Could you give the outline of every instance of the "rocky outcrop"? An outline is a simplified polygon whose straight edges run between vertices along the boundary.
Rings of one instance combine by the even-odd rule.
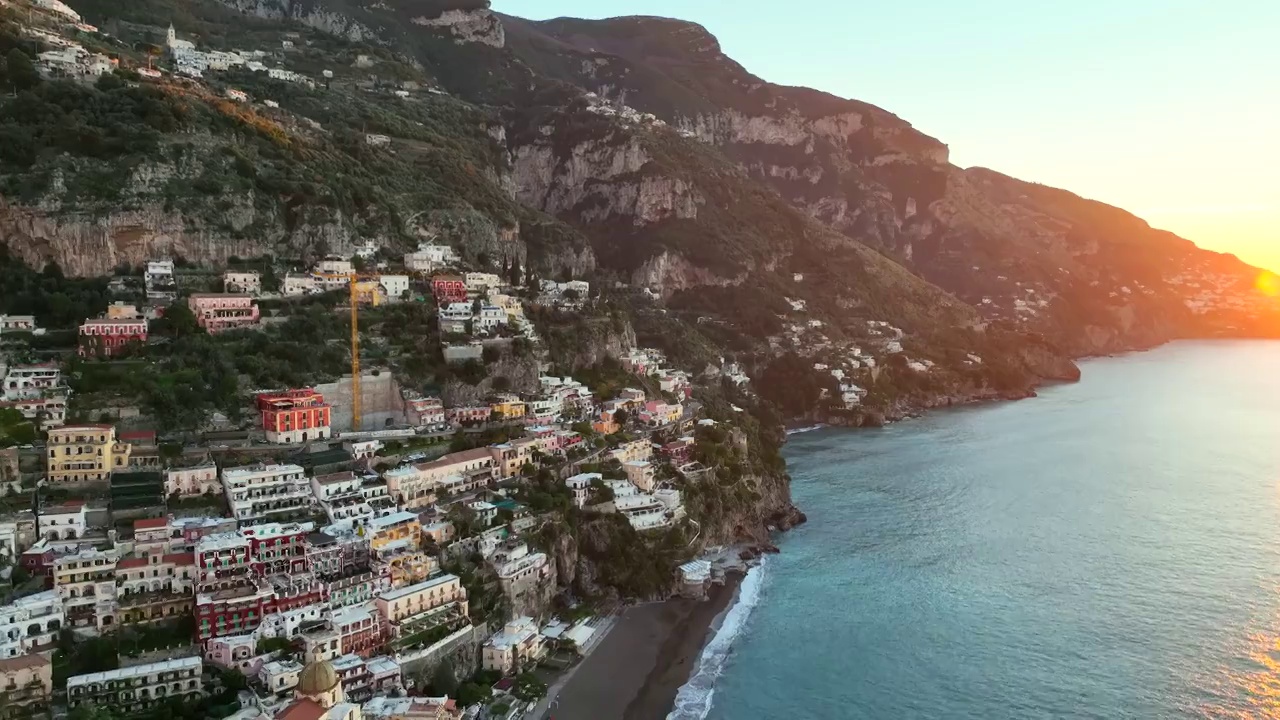
[[[701,286],[718,286],[736,284],[745,280],[745,274],[732,278],[724,278],[705,268],[691,263],[680,253],[673,251],[663,251],[646,261],[631,274],[631,284],[638,286],[651,288],[665,296],[678,291]]]
[[[493,384],[500,378],[504,378],[510,392],[531,393],[538,389],[539,368],[537,360],[531,355],[520,357],[504,354],[500,359],[486,367],[486,376],[480,383],[473,385],[457,380],[448,380],[442,389],[441,396],[446,407],[460,407],[482,405],[495,391]]]
[[[497,48],[505,47],[505,32],[502,24],[496,15],[488,10],[472,10],[452,9],[443,12],[436,17],[418,16],[412,18],[411,22],[417,25],[446,30],[458,44],[477,43]]]
[[[325,7],[311,0],[219,0],[225,5],[245,14],[266,19],[280,20],[284,19],[295,20],[315,29],[356,42],[380,40],[378,30],[365,25],[352,18],[349,14]]]

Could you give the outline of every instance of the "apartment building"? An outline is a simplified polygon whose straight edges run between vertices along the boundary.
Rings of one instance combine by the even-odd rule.
[[[234,517],[241,525],[260,523],[282,518],[310,513],[314,501],[309,482],[302,467],[293,464],[271,465],[266,464],[224,469],[221,474],[223,489]]]
[[[25,720],[49,713],[53,688],[52,673],[52,660],[40,655],[27,655],[0,659],[0,693],[5,701],[0,708],[0,718]]]
[[[533,618],[525,616],[514,619],[506,623],[501,631],[497,632],[484,643],[482,650],[482,669],[489,671],[496,671],[506,675],[521,669],[533,667],[546,651],[537,625]]]
[[[67,681],[67,702],[71,710],[83,706],[106,706],[125,713],[141,710],[170,698],[186,698],[200,695],[202,691],[202,660],[198,657],[189,657],[70,677]]]
[[[261,277],[258,272],[248,271],[235,271],[229,270],[223,273],[223,285],[225,292],[255,296],[261,294]]]
[[[403,588],[385,591],[374,601],[380,616],[386,623],[395,624],[455,603],[461,607],[462,612],[466,613],[467,594],[458,577],[450,574],[446,574]]]
[[[259,309],[251,295],[219,293],[198,293],[188,296],[188,305],[195,317],[198,325],[211,334],[239,328],[255,326],[259,320]]]
[[[62,601],[57,590],[49,590],[20,598],[5,606],[0,606],[0,660],[54,650],[59,633],[66,622]]]
[[[452,477],[464,480],[463,485],[472,486],[487,484],[494,476],[494,458],[486,447],[446,455],[434,461],[396,468],[384,474],[393,499],[405,507],[418,507],[434,503],[436,488]]]
[[[128,467],[132,448],[129,444],[117,441],[115,428],[111,425],[71,425],[49,430],[46,443],[46,476],[51,485],[81,486],[109,482],[112,471]]]
[[[170,553],[120,559],[117,563],[115,573],[118,587],[116,597],[120,623],[145,623],[163,621],[194,612],[196,569],[194,553]]]
[[[100,633],[115,629],[117,608],[116,601],[117,588],[115,573],[120,554],[114,549],[102,551],[91,548],[56,558],[53,565],[53,585],[63,604],[67,626]]]
[[[110,318],[104,317],[85,320],[80,326],[77,352],[80,357],[111,357],[119,354],[130,345],[145,345],[148,337],[148,320],[144,317],[140,316],[133,318]]]
[[[207,495],[222,495],[223,489],[218,477],[218,471],[215,463],[207,462],[196,466],[181,468],[175,468],[165,471],[165,496],[177,495],[181,497],[189,497]]]

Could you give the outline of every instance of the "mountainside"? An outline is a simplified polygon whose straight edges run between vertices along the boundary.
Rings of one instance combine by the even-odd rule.
[[[655,115],[688,135],[718,148],[750,175],[811,217],[882,252],[980,310],[985,317],[1049,335],[1072,354],[1093,354],[1147,346],[1205,330],[1185,305],[1187,275],[1211,276],[1237,291],[1247,290],[1258,272],[1233,257],[1206,252],[1123,211],[1055,189],[1024,182],[981,168],[963,169],[949,164],[947,147],[896,116],[872,105],[808,89],[773,85],[753,75],[724,54],[715,38],[699,25],[665,18],[630,17],[599,21],[563,19],[535,23],[506,17],[508,46],[539,72],[571,82],[602,97]]]
[[[71,5],[109,34],[77,33],[85,47],[117,58],[122,70],[93,83],[57,80],[24,86],[0,108],[0,240],[32,267],[54,260],[68,275],[100,275],[162,255],[219,267],[234,257],[274,256],[301,263],[372,240],[393,256],[433,237],[457,246],[469,267],[499,269],[516,262],[541,277],[582,277],[656,291],[653,341],[676,353],[673,337],[690,340],[699,364],[737,358],[757,377],[786,352],[841,354],[862,344],[905,349],[895,367],[862,366],[879,404],[899,409],[1026,393],[1041,379],[1075,377],[1069,357],[1143,347],[1186,336],[1274,333],[1273,308],[1252,292],[1257,271],[1229,256],[1207,253],[1116,208],[984,170],[953,167],[945,145],[883,109],[809,89],[769,85],[723,54],[716,39],[696,24],[658,18],[532,22],[494,14],[481,0],[147,0],[72,0]],[[192,80],[172,73],[145,82],[134,70],[169,61],[163,51],[168,24],[202,50],[252,50],[276,76],[235,67]],[[18,11],[2,8],[1,50],[37,55],[48,43],[18,32]],[[913,376],[911,357],[930,361],[927,382]],[[813,397],[833,398],[828,375]]]

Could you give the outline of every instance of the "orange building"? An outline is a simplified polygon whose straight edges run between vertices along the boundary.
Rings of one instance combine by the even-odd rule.
[[[284,444],[301,443],[330,437],[331,407],[324,399],[323,395],[311,388],[262,393],[256,397],[261,417],[261,427],[265,431],[268,442]]]

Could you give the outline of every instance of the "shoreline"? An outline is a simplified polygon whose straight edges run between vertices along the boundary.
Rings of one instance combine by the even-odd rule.
[[[738,599],[739,589],[745,576],[739,572],[726,572],[724,585],[712,585],[705,600],[678,598],[632,606],[623,612],[600,642],[575,670],[553,701],[550,716],[558,720],[599,720],[603,718],[617,718],[621,720],[664,720],[673,709],[677,694],[693,675],[705,649]]]

